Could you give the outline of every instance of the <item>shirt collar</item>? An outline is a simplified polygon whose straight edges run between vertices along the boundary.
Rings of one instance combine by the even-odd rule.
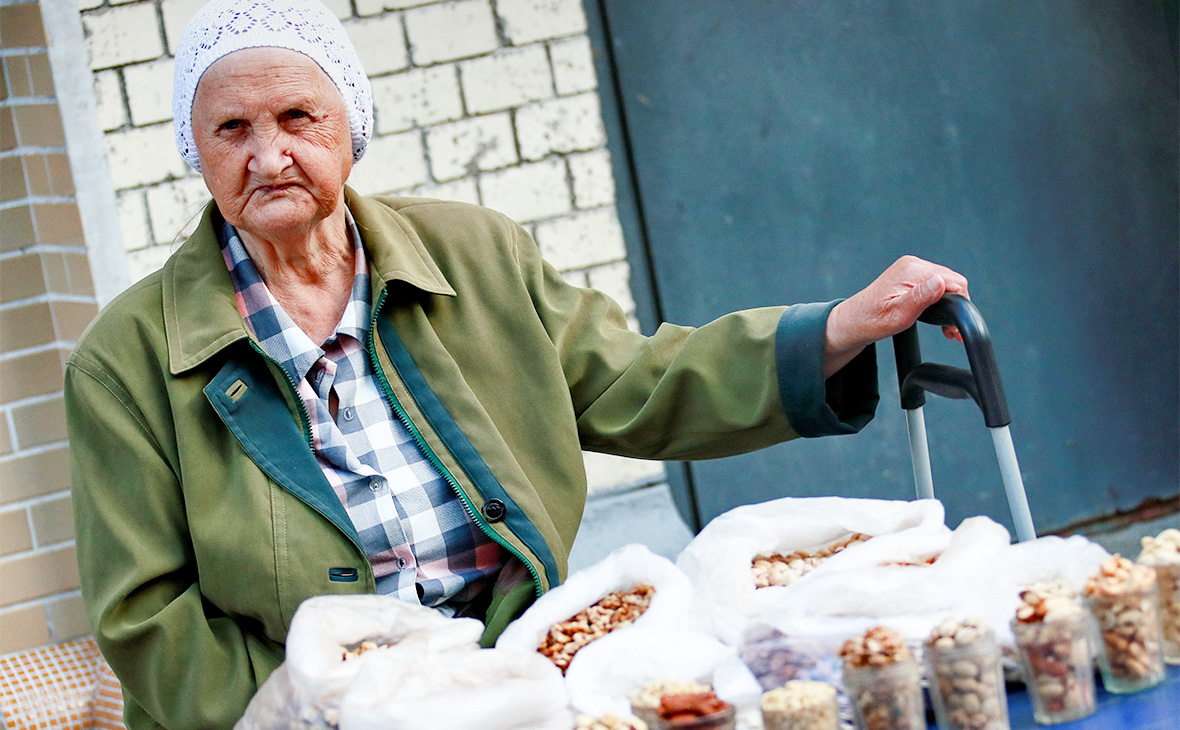
[[[354,249],[354,273],[350,299],[332,336],[324,343],[316,343],[293,321],[270,291],[250,257],[236,229],[227,222],[223,222],[218,236],[222,254],[234,288],[239,312],[264,353],[280,365],[295,382],[302,380],[311,368],[324,354],[323,344],[329,343],[342,336],[349,336],[366,346],[370,331],[370,288],[367,262],[359,231],[351,214],[346,211],[346,219]]]

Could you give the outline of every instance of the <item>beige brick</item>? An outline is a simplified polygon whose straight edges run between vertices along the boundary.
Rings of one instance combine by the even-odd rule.
[[[99,123],[104,131],[109,131],[126,125],[128,121],[119,74],[116,70],[99,71],[94,74],[94,86],[97,103],[97,115]]]
[[[141,189],[118,194],[116,198],[116,211],[125,248],[130,251],[146,248],[152,244],[151,230],[149,225],[144,193]]]
[[[128,103],[132,122],[136,127],[172,120],[172,93],[174,61],[169,58],[155,61],[127,66],[122,69],[126,86]]]
[[[50,643],[46,612],[42,605],[37,604],[0,612],[0,654],[7,654],[44,645]],[[0,601],[5,601],[6,596],[0,593]]]
[[[578,208],[585,209],[614,203],[616,193],[610,155],[606,148],[587,153],[570,155],[568,161],[573,181],[575,203]]]
[[[547,56],[543,45],[534,45],[527,48],[502,50],[492,55],[461,63],[459,67],[463,90],[468,112],[474,114],[498,111],[553,97],[554,89]]]
[[[625,261],[620,261],[615,263],[593,268],[587,271],[589,286],[605,293],[617,302],[625,312],[629,314],[635,312],[635,303],[632,296],[630,276],[630,265]]]
[[[543,256],[560,270],[582,269],[625,259],[626,252],[622,232],[614,207],[606,207],[538,224],[535,230],[535,237]]]
[[[349,184],[363,194],[377,194],[422,184],[429,180],[420,132],[407,132],[401,134],[373,137],[364,157],[354,168],[349,179]]]
[[[46,293],[47,289],[41,256],[34,254],[25,254],[19,256],[0,259],[0,301],[6,303],[34,297]]]
[[[0,457],[5,456],[12,453],[14,449],[11,436],[8,420],[4,413],[0,411]]]
[[[97,314],[97,304],[92,302],[62,301],[53,301],[51,307],[58,341],[67,342],[74,342],[78,340],[85,329]]]
[[[451,180],[481,171],[488,171],[505,167],[518,161],[510,117],[506,112],[492,115],[476,117],[438,126],[428,130],[427,145],[433,174],[437,181]]]
[[[129,278],[133,282],[137,281],[161,268],[171,253],[170,248],[166,246],[154,246],[129,252],[127,258]]]
[[[547,101],[521,108],[516,115],[516,127],[520,142],[522,158],[530,160],[540,159],[552,153],[562,153],[591,150],[605,146],[606,141],[598,98],[593,92]]]
[[[27,182],[27,191],[29,196],[48,196],[53,194],[50,188],[47,167],[45,163],[45,155],[41,153],[26,154],[21,160],[23,164],[22,182]]]
[[[62,389],[63,373],[59,350],[55,348],[26,355],[0,360],[0,405],[60,391]]]
[[[416,126],[426,126],[459,119],[464,115],[456,65],[441,65],[424,69],[416,69],[372,80],[376,130],[380,135],[409,130]]]
[[[400,195],[462,202],[478,205],[480,201],[476,179],[472,177],[441,183],[433,183],[395,192]]]
[[[40,10],[39,3],[24,3],[0,6],[0,47],[6,48],[31,47],[42,47],[47,45]]]
[[[81,594],[75,594],[48,601],[48,609],[52,630],[53,640],[58,643],[90,635],[93,631],[86,616],[84,603]]]
[[[124,189],[183,177],[188,168],[176,149],[171,124],[160,124],[106,134],[105,139],[112,181],[116,189]]]
[[[37,203],[32,206],[32,210],[37,232],[38,243],[49,245],[84,245],[84,236],[80,214],[77,205],[71,201],[66,203]]]
[[[51,310],[48,302],[39,302],[0,310],[0,351],[6,352],[24,349],[52,343],[55,338]]]
[[[19,250],[33,245],[36,241],[35,230],[33,226],[31,205],[20,205],[0,210],[0,251],[5,252]],[[0,107],[0,112],[4,111],[4,107]]]
[[[495,29],[495,19],[488,0],[460,0],[406,11],[404,18],[410,46],[410,53],[415,65],[422,66],[476,56],[494,50],[499,44]]]
[[[15,441],[22,450],[64,441],[66,437],[66,428],[64,403],[60,397],[51,400],[41,401],[28,405],[12,408]]]
[[[65,143],[64,132],[60,112],[57,103],[41,103],[37,104],[25,104],[12,107],[19,141],[22,146],[51,147],[62,147]]]
[[[147,209],[150,217],[152,236],[156,244],[170,245],[183,240],[194,230],[206,205],[212,198],[201,177],[188,177],[177,181],[153,186],[146,190]]]
[[[72,196],[75,192],[73,176],[69,163],[68,155],[64,152],[55,153],[51,152],[44,155],[50,183],[51,194],[61,196]]]
[[[85,253],[64,253],[63,255],[68,283],[68,292],[75,295],[84,296],[94,296],[95,291],[91,274],[89,259]]]
[[[10,156],[0,158],[0,202],[8,202],[27,197],[30,193],[29,187],[26,183],[25,174],[24,156]]]
[[[559,158],[541,162],[513,167],[481,176],[479,183],[482,201],[485,206],[499,211],[519,222],[529,222],[568,213],[571,209],[571,201],[565,166]]]
[[[7,505],[26,500],[58,493],[69,487],[69,466],[68,449],[64,446],[25,456],[6,457],[0,461],[0,504]]]
[[[53,96],[55,92],[51,68],[47,51],[29,55],[27,59],[32,87],[32,94],[38,96]]]
[[[13,54],[3,58],[0,64],[3,68],[8,82],[11,95],[18,98],[22,97],[33,96],[33,88],[31,75],[29,69],[28,58],[27,54]]]
[[[33,532],[38,546],[46,546],[74,539],[74,523],[71,497],[67,494],[59,498],[33,504],[30,508],[33,526]]]
[[[163,0],[160,4],[167,45],[170,53],[175,54],[179,40],[183,32],[184,28],[199,8],[205,4],[208,0]]]
[[[514,45],[521,45],[539,40],[581,33],[585,33],[587,29],[587,21],[580,0],[498,0],[496,8],[507,36]]]
[[[17,142],[13,109],[11,106],[0,106],[0,152],[12,150],[17,146]]]
[[[74,546],[70,545],[35,553],[0,559],[0,585],[4,586],[4,594],[0,599],[0,605],[7,606],[77,589],[79,585],[78,568]]]
[[[90,54],[91,69],[95,70],[155,59],[164,54],[164,47],[161,37],[155,3],[144,2],[123,6],[97,10],[83,14],[82,21]]]
[[[48,292],[58,294],[71,294],[66,267],[65,254],[53,250],[53,252],[44,252],[40,254],[40,262]]]
[[[29,525],[29,514],[26,508],[20,507],[12,509],[0,511],[0,556],[6,556],[16,553],[28,551],[33,548],[32,534]]]
[[[563,96],[597,89],[597,79],[589,37],[582,35],[550,43],[549,47],[553,70],[554,82],[557,93]]]
[[[399,14],[390,14],[369,19],[359,20],[348,23],[344,27],[356,50],[366,73],[370,76],[385,74],[406,68],[410,62],[404,40],[404,35]]]

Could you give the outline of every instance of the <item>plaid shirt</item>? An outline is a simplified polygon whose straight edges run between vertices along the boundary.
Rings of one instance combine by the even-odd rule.
[[[294,322],[268,290],[234,228],[226,222],[221,235],[222,252],[236,292],[238,309],[264,353],[284,369],[305,405],[310,419],[314,450],[323,473],[353,522],[375,574],[377,592],[392,594],[405,601],[437,607],[449,614],[459,611],[497,574],[503,562],[500,546],[484,534],[468,514],[460,498],[428,460],[403,423],[393,413],[372,368],[366,347],[371,333],[370,287],[366,259],[358,230],[350,215],[347,223],[355,246],[355,272],[350,300],[334,334],[319,347]],[[338,404],[334,418],[329,404],[333,394]]]

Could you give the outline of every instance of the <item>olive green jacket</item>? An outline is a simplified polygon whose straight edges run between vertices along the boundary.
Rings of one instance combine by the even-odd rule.
[[[582,449],[656,459],[698,459],[749,451],[802,435],[856,431],[870,418],[875,401],[875,362],[869,352],[825,386],[822,376],[823,326],[830,304],[762,309],[729,315],[698,329],[664,326],[650,339],[630,331],[620,307],[601,293],[572,286],[541,260],[536,246],[521,228],[496,212],[458,203],[356,196],[350,189],[346,198],[365,243],[373,288],[373,338],[367,345],[390,403],[484,531],[513,555],[486,608],[489,641],[541,593],[562,581],[586,497]],[[216,213],[211,205],[193,236],[158,271],[133,286],[101,313],[69,359],[65,382],[82,591],[98,644],[123,683],[128,728],[231,728],[258,687],[283,659],[285,635],[299,602],[316,594],[373,592],[374,577],[349,518],[323,476],[311,448],[307,415],[283,371],[263,355],[239,316],[233,288],[214,233]]]

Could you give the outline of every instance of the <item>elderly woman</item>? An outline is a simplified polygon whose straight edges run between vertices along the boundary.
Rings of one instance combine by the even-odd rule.
[[[283,660],[286,631],[299,602],[316,594],[380,592],[486,622],[489,642],[539,595],[562,581],[586,497],[581,449],[655,459],[698,459],[746,452],[797,437],[855,432],[870,419],[877,399],[873,342],[904,329],[945,291],[967,292],[961,275],[918,259],[904,258],[848,301],[737,312],[698,329],[664,326],[651,338],[630,331],[620,308],[601,293],[571,286],[544,262],[525,230],[496,212],[451,202],[362,197],[344,186],[373,128],[369,84],[338,20],[315,0],[215,0],[192,19],[177,49],[174,107],[178,146],[214,196],[195,232],[159,271],[131,287],[102,313],[69,359],[66,386],[82,590],[99,646],[123,683],[129,728],[229,728],[260,685]]]

